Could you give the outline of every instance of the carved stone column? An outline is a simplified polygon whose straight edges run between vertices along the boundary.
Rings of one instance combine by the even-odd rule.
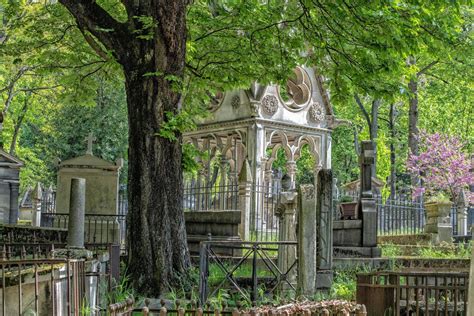
[[[287,173],[291,180],[291,187],[289,188],[294,189],[296,186],[296,172],[297,168],[296,163],[295,161],[288,161],[287,164]]]
[[[245,241],[250,240],[250,221],[252,206],[252,176],[248,160],[245,160],[242,167],[239,177],[238,181],[239,189],[239,208],[241,212],[241,222],[239,231],[241,239]]]
[[[19,212],[18,198],[19,192],[19,182],[13,182],[13,181],[9,183],[10,187],[10,199],[9,220],[9,224],[17,224]]]
[[[298,223],[298,283],[298,296],[302,295],[308,297],[313,297],[316,292],[317,263],[317,241],[318,229],[316,206],[316,195],[314,185],[302,185],[299,190]]]
[[[289,190],[280,193],[280,202],[277,209],[279,220],[279,241],[296,241],[296,221],[297,199],[298,193],[294,190]],[[286,277],[289,282],[293,284],[296,282],[296,266],[294,265],[296,258],[296,246],[290,245],[280,245],[278,253],[278,267],[282,273],[287,273]],[[283,289],[285,289],[287,284],[283,283]]]

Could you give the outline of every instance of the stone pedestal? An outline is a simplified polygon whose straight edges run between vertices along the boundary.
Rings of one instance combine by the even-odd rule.
[[[360,202],[361,211],[362,217],[362,247],[377,247],[377,217],[375,201],[373,198],[362,198]]]
[[[452,227],[450,215],[450,212],[452,204],[451,202],[438,202],[434,203],[426,203],[425,206],[427,218],[427,222],[424,229],[424,233],[433,234],[432,242],[436,243],[447,242],[452,242]]]

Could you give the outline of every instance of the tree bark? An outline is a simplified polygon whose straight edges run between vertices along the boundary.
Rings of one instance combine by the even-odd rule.
[[[396,134],[395,125],[396,113],[395,104],[391,102],[389,113],[389,120],[390,142],[390,196],[393,200],[396,196],[396,157],[395,146]]]
[[[128,180],[129,212],[127,218],[127,234],[128,268],[134,288],[144,295],[156,297],[170,286],[183,281],[190,264],[189,254],[187,246],[182,198],[183,190],[182,169],[181,135],[177,132],[175,140],[159,137],[160,128],[167,120],[167,113],[178,114],[182,103],[181,90],[175,85],[184,78],[186,39],[186,0],[123,1],[129,17],[128,22],[122,23],[115,20],[94,1],[59,0],[74,16],[78,24],[98,39],[111,52],[124,69],[128,111],[129,131]],[[152,27],[148,28],[137,17],[152,18]]]
[[[15,154],[16,146],[21,126],[26,115],[28,110],[29,102],[29,95],[26,95],[25,98],[24,103],[22,107],[18,116],[18,118],[14,124],[14,129],[11,143],[9,152],[12,156],[13,155]]]
[[[374,155],[375,153],[374,163],[372,166],[372,176],[376,178],[376,173],[377,149],[376,149],[378,133],[378,116],[379,110],[381,103],[381,99],[374,99],[372,102],[370,116],[365,108],[360,98],[357,94],[354,94],[354,98],[366,121],[369,129],[369,133],[370,139],[374,144]]]
[[[372,103],[371,110],[371,134],[370,136],[371,140],[374,144],[374,162],[372,166],[372,175],[373,177],[377,177],[376,170],[377,172],[377,149],[378,127],[378,118],[379,110],[381,102],[381,99],[374,99]]]

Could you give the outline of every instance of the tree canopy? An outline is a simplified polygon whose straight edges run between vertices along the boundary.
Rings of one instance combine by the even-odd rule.
[[[95,153],[111,160],[121,157],[128,159],[129,196],[131,205],[130,221],[142,223],[131,238],[148,250],[135,253],[137,258],[131,269],[137,278],[137,287],[147,293],[158,293],[188,266],[187,251],[183,245],[183,226],[180,202],[182,181],[176,178],[182,167],[195,168],[192,162],[193,149],[185,146],[182,158],[181,132],[193,128],[196,116],[205,115],[208,104],[218,91],[248,87],[255,80],[263,83],[284,82],[296,65],[314,66],[323,75],[338,117],[347,119],[352,123],[333,132],[333,167],[340,184],[358,177],[356,140],[373,139],[377,145],[377,175],[385,181],[390,175],[394,190],[401,185],[394,179],[406,172],[406,159],[409,149],[416,148],[417,129],[455,134],[468,144],[466,149],[471,152],[474,137],[470,122],[473,113],[472,64],[472,9],[469,1],[431,1],[409,0],[385,1],[333,1],[305,0],[293,1],[229,0],[165,1],[93,0],[27,1],[0,0],[0,96],[2,103],[0,134],[3,149],[17,155],[27,163],[22,173],[22,187],[37,181],[54,183],[55,158],[65,159],[83,152],[85,136],[92,130],[99,140]],[[299,164],[300,170],[310,170],[311,158],[304,156]],[[155,236],[149,232],[152,228],[172,227]],[[162,282],[159,288],[145,286],[146,282]],[[302,181],[309,181],[305,172],[300,171],[298,178]],[[168,263],[172,268],[166,271],[158,268]]]

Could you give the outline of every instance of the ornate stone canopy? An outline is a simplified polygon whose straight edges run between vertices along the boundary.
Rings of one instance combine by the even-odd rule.
[[[184,134],[184,141],[193,144],[200,150],[209,152],[208,158],[200,160],[205,167],[203,173],[210,174],[211,160],[219,153],[222,172],[226,171],[231,178],[237,176],[241,170],[244,161],[248,160],[253,181],[261,184],[270,181],[272,164],[280,148],[284,150],[287,160],[287,172],[294,183],[295,179],[296,162],[304,145],[308,145],[311,153],[315,158],[314,170],[331,168],[331,131],[339,122],[335,118],[328,96],[322,84],[322,79],[313,68],[297,67],[287,82],[286,89],[276,85],[261,85],[255,82],[248,90],[236,90],[217,94],[210,105],[211,115],[199,122],[197,130]]]

